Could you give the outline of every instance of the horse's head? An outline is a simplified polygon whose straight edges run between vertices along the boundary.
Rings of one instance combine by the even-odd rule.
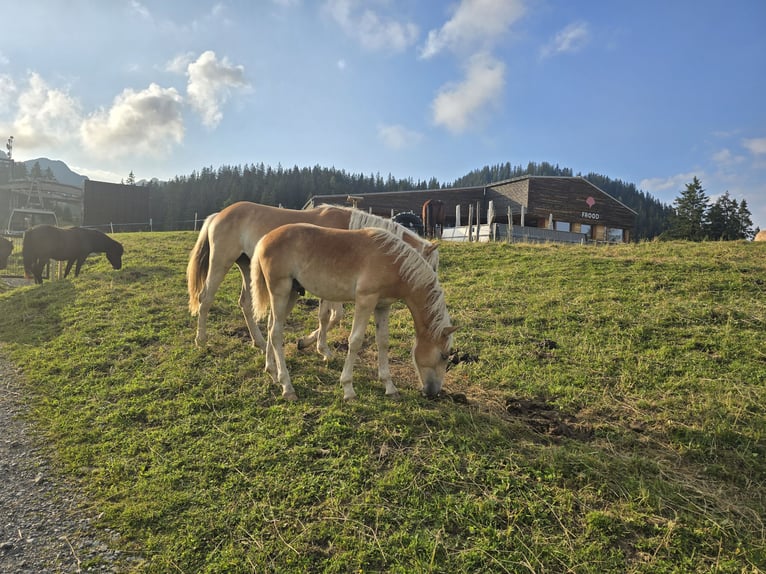
[[[120,269],[122,264],[122,257],[124,249],[121,243],[115,241],[106,252],[107,259],[111,264],[114,269]]]
[[[435,341],[430,337],[417,338],[412,353],[413,359],[422,387],[422,393],[427,397],[432,398],[437,396],[441,390],[452,350],[452,334],[458,327],[451,326],[443,330],[442,334]]]

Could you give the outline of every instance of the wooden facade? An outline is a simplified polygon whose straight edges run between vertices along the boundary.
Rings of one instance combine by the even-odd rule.
[[[507,223],[509,207],[514,224],[529,227],[548,227],[552,225],[554,229],[584,234],[587,240],[629,242],[632,238],[636,212],[600,189],[582,177],[527,176],[476,187],[360,194],[354,196],[359,208],[387,218],[394,214],[411,211],[420,215],[422,204],[429,199],[438,199],[445,203],[447,210],[447,226],[454,226],[456,219],[456,207],[460,206],[460,221],[466,225],[470,206],[479,213],[481,223],[485,224],[489,202],[493,203],[496,223]],[[310,208],[325,203],[340,205],[351,205],[347,195],[319,195],[311,198],[303,208]]]

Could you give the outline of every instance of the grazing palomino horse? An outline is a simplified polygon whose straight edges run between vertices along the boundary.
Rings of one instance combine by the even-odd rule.
[[[13,250],[13,242],[5,238],[0,238],[0,269],[5,269],[7,266],[9,257]]]
[[[25,273],[25,277],[30,278],[34,277],[36,284],[42,284],[42,272],[49,259],[67,261],[64,276],[66,278],[75,262],[75,277],[79,274],[82,265],[90,253],[104,253],[114,269],[120,269],[124,246],[100,231],[78,227],[66,228],[61,228],[50,225],[37,225],[26,231],[23,240],[23,257]]]
[[[426,237],[436,237],[443,230],[446,219],[446,207],[442,201],[437,199],[429,199],[422,205],[422,218]]]
[[[191,252],[187,268],[189,307],[192,316],[198,315],[195,345],[204,345],[207,339],[206,324],[208,313],[218,289],[229,269],[236,264],[242,276],[242,286],[239,301],[253,344],[265,351],[266,343],[253,317],[250,291],[250,258],[259,240],[267,233],[284,224],[304,222],[326,227],[349,229],[368,227],[386,228],[402,238],[425,255],[435,270],[438,264],[438,252],[433,244],[408,231],[394,222],[351,208],[326,205],[306,210],[283,209],[250,202],[237,202],[207,217]],[[307,347],[316,341],[318,352],[328,359],[331,353],[320,328],[299,342],[299,348]],[[319,315],[326,314],[330,316],[329,328],[339,321],[342,314],[342,305],[321,303]]]
[[[374,228],[347,230],[324,228],[308,224],[293,224],[283,226],[265,235],[256,247],[251,264],[254,315],[258,319],[265,317],[271,307],[265,369],[282,387],[282,396],[289,400],[297,399],[286,365],[283,346],[283,330],[286,319],[297,299],[299,286],[323,299],[331,301],[354,301],[355,308],[347,355],[340,379],[346,401],[356,397],[352,382],[353,366],[363,342],[366,327],[373,312],[375,316],[379,379],[385,384],[386,396],[397,397],[398,391],[391,378],[388,362],[388,322],[391,303],[402,299],[413,317],[416,338],[412,353],[413,360],[425,395],[433,398],[440,392],[451,350],[453,328],[447,311],[443,292],[435,272],[413,248],[388,231]]]
[[[761,230],[754,236],[754,241],[766,241],[766,230]]]

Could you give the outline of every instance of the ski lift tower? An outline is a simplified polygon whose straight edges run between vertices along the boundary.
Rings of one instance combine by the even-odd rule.
[[[13,178],[13,161],[12,157],[13,143],[14,136],[10,136],[7,141],[6,145],[7,153],[6,161],[8,162],[9,166],[9,183]]]

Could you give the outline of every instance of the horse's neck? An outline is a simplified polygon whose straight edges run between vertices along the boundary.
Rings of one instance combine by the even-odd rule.
[[[105,252],[109,250],[113,243],[113,240],[106,235],[98,233],[100,234],[92,234],[90,244],[91,242],[91,249],[95,252]]]
[[[411,312],[417,336],[435,339],[439,336],[442,326],[450,324],[445,309],[443,293],[437,282],[426,286],[419,286],[412,289],[403,300]]]

